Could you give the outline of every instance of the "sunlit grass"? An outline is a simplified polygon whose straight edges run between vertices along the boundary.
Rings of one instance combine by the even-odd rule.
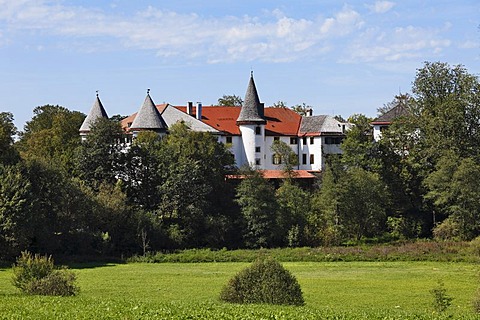
[[[282,264],[298,278],[304,293],[306,307],[249,306],[229,305],[217,300],[223,285],[237,272],[249,263],[202,263],[124,264],[75,269],[81,291],[78,296],[65,298],[53,297],[34,297],[21,295],[11,284],[11,269],[0,270],[0,318],[7,319],[148,319],[154,318],[163,319],[204,318],[243,319],[268,318],[289,319],[295,318],[304,319],[331,318],[362,319],[392,317],[396,319],[408,319],[412,317],[428,319],[438,316],[433,313],[432,296],[429,291],[436,286],[438,279],[442,280],[449,295],[454,298],[453,304],[446,312],[458,318],[475,318],[470,304],[478,283],[476,265],[465,263],[415,262],[300,262]]]

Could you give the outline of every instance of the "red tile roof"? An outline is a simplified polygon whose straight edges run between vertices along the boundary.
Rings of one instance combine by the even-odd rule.
[[[286,178],[285,174],[283,170],[260,170],[260,171],[265,179],[284,179]],[[293,170],[295,179],[313,179],[317,177],[312,173],[320,173],[320,171],[298,170]],[[230,179],[245,179],[245,175],[228,175],[227,178]]]
[[[239,115],[241,108],[239,107],[231,107],[209,106],[202,106],[202,121],[208,125],[218,130],[226,133],[232,135],[241,135],[239,128],[236,124],[236,121]],[[177,106],[176,108],[186,113],[186,107],[182,106]],[[196,116],[196,107],[193,107],[193,116]]]
[[[266,128],[266,135],[273,136],[279,136],[283,135],[288,136],[295,136],[298,134],[302,118],[299,114],[288,108],[275,108],[271,107],[265,109],[264,115],[267,121]],[[220,131],[230,135],[241,135],[240,130],[236,122],[240,113],[241,107],[203,106],[202,109],[202,121],[208,125]],[[136,112],[128,117],[121,121],[122,127],[123,129],[128,131],[128,123],[132,123],[135,118]],[[157,105],[157,108],[161,114],[168,104],[163,104],[161,105]],[[188,107],[184,106],[176,106],[174,107],[186,113]],[[196,116],[196,105],[193,108],[193,116]]]
[[[130,126],[133,122],[137,114],[137,112],[133,114],[120,121],[122,127],[125,131],[129,131],[129,128]],[[156,105],[157,108],[161,115],[168,104],[162,104],[160,105]]]
[[[290,136],[298,134],[301,122],[302,116],[290,109],[286,108],[277,108],[271,107],[269,108],[265,108],[265,117],[267,121],[266,129],[266,135],[286,135]]]
[[[267,121],[266,130],[266,135],[274,136],[275,135],[281,135],[294,136],[298,134],[301,121],[301,116],[297,113],[287,108],[274,108],[265,108],[265,117]],[[236,121],[240,113],[241,107],[202,106],[202,121],[216,129],[232,135],[240,135],[240,130],[236,123]],[[186,113],[186,107],[182,106],[176,108]],[[196,106],[193,109],[194,116],[196,113]]]

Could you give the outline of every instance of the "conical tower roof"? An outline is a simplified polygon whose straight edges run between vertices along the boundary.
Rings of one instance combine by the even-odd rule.
[[[79,130],[81,132],[89,132],[91,129],[92,124],[98,119],[101,118],[108,118],[108,116],[99,98],[98,93],[97,93],[95,101],[89,113],[82,124]]]
[[[244,103],[242,107],[238,118],[237,119],[237,124],[250,124],[248,123],[259,124],[266,123],[266,120],[264,118],[264,106],[260,102],[255,84],[253,77],[253,72],[252,72],[245,96]]]
[[[166,131],[167,127],[165,122],[160,113],[156,107],[150,95],[148,89],[147,95],[130,128],[130,130],[147,130],[162,131]]]

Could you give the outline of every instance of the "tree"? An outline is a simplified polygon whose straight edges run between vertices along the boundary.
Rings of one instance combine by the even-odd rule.
[[[0,164],[4,164],[8,165],[18,162],[19,158],[18,154],[16,150],[13,146],[14,140],[14,136],[16,133],[16,128],[13,123],[13,115],[8,112],[0,112],[0,150],[2,150],[0,153]]]
[[[287,103],[283,101],[279,101],[281,100],[278,101],[272,105],[272,107],[279,108],[287,108]]]
[[[225,182],[225,176],[233,166],[234,160],[230,153],[223,144],[218,142],[215,136],[209,133],[192,131],[184,123],[178,123],[170,127],[170,133],[162,142],[159,156],[161,160],[159,168],[162,182],[158,189],[160,200],[158,213],[165,226],[170,229],[172,237],[176,238],[176,245],[183,246],[203,246],[207,244],[217,246],[222,243],[231,227],[230,208],[232,204],[229,196],[229,187]]]
[[[364,237],[373,237],[382,233],[386,220],[386,213],[385,209],[387,196],[385,186],[378,175],[357,167],[351,167],[342,172],[329,171],[324,180],[313,204],[313,215],[310,219],[310,224],[319,229],[312,228],[311,233],[318,236],[319,233],[328,232],[324,235],[320,235],[320,239],[325,243],[336,243],[349,240],[358,241]]]
[[[223,95],[222,97],[218,99],[218,105],[221,106],[230,107],[234,107],[232,106],[238,107],[243,105],[243,100],[240,96],[234,95]]]
[[[96,190],[102,183],[115,184],[121,174],[123,167],[121,161],[123,158],[123,151],[125,147],[123,140],[123,132],[119,123],[104,118],[100,118],[91,126],[91,131],[84,142],[80,145],[76,158],[76,172],[82,180],[83,180],[91,187]]]
[[[20,133],[20,139],[18,143],[18,148],[23,158],[28,159],[34,159],[64,170],[67,172],[72,173],[74,166],[75,153],[80,144],[79,133],[78,131],[86,115],[76,111],[71,111],[63,107],[56,105],[44,105],[34,109],[35,116],[25,126],[24,131]]]
[[[311,209],[308,214],[307,219],[306,236],[310,245],[315,246],[322,245],[327,246],[340,244],[341,240],[340,228],[339,197],[339,192],[340,188],[339,183],[344,172],[340,160],[336,157],[331,157],[325,171],[322,173],[319,190],[314,194],[311,203]]]
[[[310,194],[298,186],[294,184],[291,179],[285,179],[281,186],[276,190],[275,194],[278,205],[278,213],[277,222],[281,240],[283,245],[287,245],[291,247],[299,246],[304,243],[304,230],[306,222],[306,216],[310,209]]]
[[[412,90],[416,102],[413,109],[414,130],[410,136],[416,138],[409,152],[409,158],[414,158],[416,164],[419,168],[419,176],[423,179],[427,188],[426,205],[431,205],[432,213],[438,214],[437,218],[449,217],[446,222],[459,224],[461,232],[460,238],[470,238],[478,232],[476,223],[472,224],[471,228],[465,228],[464,223],[471,220],[477,211],[473,209],[476,198],[471,192],[471,186],[468,180],[458,184],[453,188],[454,184],[445,184],[440,176],[444,174],[453,178],[455,174],[470,173],[474,177],[474,169],[480,162],[480,152],[478,146],[480,142],[480,84],[477,76],[471,75],[462,65],[451,66],[446,63],[436,62],[425,62],[424,66],[418,69]],[[472,202],[459,203],[462,194],[471,194]],[[453,159],[458,159],[457,163],[452,163]]]
[[[246,224],[244,235],[245,243],[247,247],[252,248],[271,247],[275,245],[277,240],[276,232],[277,226],[277,204],[275,200],[275,191],[272,185],[266,180],[265,180],[260,172],[255,170],[246,170],[244,173],[245,177],[240,183],[237,188],[237,202],[240,206],[242,214]]]
[[[282,141],[278,140],[274,141],[271,147],[271,150],[275,157],[279,157],[279,162],[284,173],[286,177],[292,179],[295,175],[294,168],[298,163],[298,157],[289,145]]]
[[[423,68],[417,70],[412,90],[416,101],[416,106],[414,113],[421,142],[418,146],[421,150],[425,167],[432,170],[438,160],[446,150],[453,150],[462,157],[480,157],[480,152],[478,146],[480,142],[480,84],[477,77],[468,73],[466,69],[460,65],[451,67],[446,63],[437,62],[433,63],[426,62]]]
[[[407,107],[413,103],[414,103],[414,99],[407,93],[401,94],[403,93],[399,93],[399,95],[396,95],[393,100],[385,104],[381,107],[377,108],[378,117],[379,116],[383,115],[399,105],[402,106]]]
[[[377,166],[376,159],[375,145],[373,142],[373,134],[370,122],[373,120],[361,114],[353,114],[348,120],[348,122],[355,124],[351,129],[347,131],[346,136],[341,145],[343,153],[342,162],[350,167],[359,167],[367,170],[371,170]]]
[[[158,192],[157,187],[162,184],[162,177],[160,165],[162,160],[161,156],[162,140],[160,136],[156,133],[151,131],[145,131],[139,133],[127,152],[119,154],[122,158],[121,163],[124,163],[120,177],[123,182],[122,186],[127,196],[128,202],[147,211],[152,211],[159,207],[160,199]]]
[[[21,165],[13,166],[5,166],[0,163],[0,254],[0,258],[7,259],[17,255],[29,245],[33,229],[31,224],[32,218],[32,198],[30,181],[25,175]]]
[[[292,110],[303,116],[307,116],[309,112],[309,111],[313,109],[313,107],[304,103],[300,104],[298,104],[291,107]]]
[[[434,171],[425,181],[430,190],[425,197],[432,200],[437,209],[446,214],[449,218],[448,223],[453,223],[458,230],[458,237],[462,240],[470,240],[480,235],[480,194],[478,191],[478,182],[480,178],[480,166],[473,158],[467,158],[461,159],[453,154],[444,156],[440,159]]]

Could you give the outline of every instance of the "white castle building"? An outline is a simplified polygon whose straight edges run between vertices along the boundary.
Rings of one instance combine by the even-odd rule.
[[[175,106],[168,104],[155,105],[148,91],[144,102],[137,113],[133,114],[121,121],[122,126],[126,133],[134,138],[140,131],[149,130],[154,131],[161,135],[167,134],[170,126],[180,121],[186,124],[194,131],[209,132],[217,136],[218,141],[228,145],[238,167],[248,164],[257,169],[265,170],[265,174],[274,178],[279,175],[282,168],[281,158],[271,150],[272,143],[277,140],[282,141],[289,145],[298,157],[297,175],[307,177],[313,172],[318,172],[324,169],[326,156],[330,154],[341,154],[340,144],[345,135],[345,130],[349,129],[349,124],[340,122],[328,115],[313,116],[310,111],[309,116],[302,116],[288,108],[266,107],[260,101],[252,73],[249,81],[243,105],[239,107],[211,106],[202,106],[201,102],[194,105],[190,102],[185,106]],[[84,140],[89,132],[92,123],[100,117],[108,117],[98,95],[88,115],[80,129],[80,134]]]

